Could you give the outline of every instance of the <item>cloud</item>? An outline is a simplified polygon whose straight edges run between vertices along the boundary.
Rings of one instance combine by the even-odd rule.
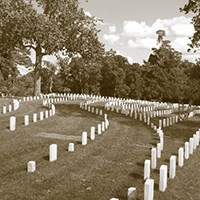
[[[194,31],[194,27],[191,23],[191,17],[181,16],[167,19],[162,19],[158,18],[155,22],[150,25],[145,22],[139,22],[132,20],[126,20],[122,22],[122,28],[120,25],[116,26],[115,24],[104,23],[104,30],[107,30],[107,33],[102,36],[105,43],[107,43],[109,48],[118,49],[120,50],[120,54],[126,55],[127,59],[132,53],[132,59],[135,60],[133,56],[136,56],[136,52],[140,52],[141,56],[141,63],[145,58],[144,56],[149,54],[152,52],[151,48],[156,47],[157,49],[157,37],[156,30],[164,30],[166,34],[165,39],[171,41],[171,46],[176,50],[182,52],[183,58],[187,58],[194,61],[197,56],[187,55],[188,43],[190,43],[189,37],[193,35]],[[137,57],[139,57],[139,53],[137,53]],[[144,54],[141,52],[145,52]]]
[[[174,39],[171,43],[172,47],[178,51],[183,52],[187,52],[188,47],[189,48],[187,44],[191,42],[190,41],[188,37],[178,37]]]
[[[183,54],[183,59],[184,59],[188,60],[192,62],[196,62],[196,59],[199,59],[200,55],[198,54],[185,54],[184,56]]]
[[[123,24],[123,31],[122,35],[124,36],[128,36],[143,37],[150,35],[152,35],[152,32],[149,26],[147,26],[145,22],[137,23],[139,22],[133,21],[124,21]]]
[[[112,44],[116,43],[120,38],[119,35],[113,34],[104,34],[103,37],[103,39],[107,41]]]
[[[117,30],[116,26],[114,25],[110,26],[109,27],[109,32],[111,33],[115,33]]]
[[[157,42],[156,39],[152,38],[137,38],[139,39],[133,40],[129,39],[128,42],[128,46],[131,48],[145,48],[150,49],[157,46]]]
[[[171,31],[175,34],[173,35],[180,36],[192,36],[194,32],[194,26],[191,24],[175,24],[170,27]]]
[[[150,26],[148,25],[144,22],[139,23],[139,22],[128,20],[130,21],[124,21],[123,24],[123,31],[122,35],[124,36],[131,37],[131,36],[138,37],[155,37],[156,35],[156,31],[159,30],[163,30],[165,31],[167,36],[191,36],[194,32],[194,28],[193,24],[189,23],[191,22],[191,18],[188,18],[184,16],[180,16],[182,17],[177,17],[170,19],[158,19]]]

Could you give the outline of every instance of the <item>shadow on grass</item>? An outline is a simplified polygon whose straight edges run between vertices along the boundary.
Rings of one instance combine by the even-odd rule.
[[[127,199],[127,196],[123,195],[119,195],[118,197],[119,199],[123,199],[123,200]]]
[[[99,116],[94,113],[89,112],[85,110],[80,109],[79,106],[80,105],[69,104],[71,105],[65,104],[59,104],[57,105],[56,106],[56,111],[58,112],[56,112],[58,116],[62,117],[66,117],[70,116],[88,118],[96,116],[96,117]]]
[[[159,184],[154,182],[154,189],[155,191],[159,191]]]
[[[169,159],[165,159],[164,162],[169,163]]]
[[[49,155],[45,155],[47,156],[43,156],[43,159],[49,161]]]
[[[154,146],[155,145],[156,147],[157,143],[155,142],[150,142],[149,144]]]
[[[142,167],[144,167],[144,163],[140,162],[137,162],[136,165]]]
[[[142,179],[143,181],[143,175],[136,173],[133,172],[128,175],[136,179]]]
[[[153,169],[153,172],[159,174],[159,169]]]

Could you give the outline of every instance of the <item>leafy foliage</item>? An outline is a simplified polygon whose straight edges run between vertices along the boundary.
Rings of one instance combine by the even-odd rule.
[[[188,3],[184,5],[184,7],[180,9],[181,11],[187,13],[185,14],[189,13],[193,13],[192,22],[192,23],[194,26],[195,31],[193,35],[190,39],[191,39],[191,44],[189,46],[194,49],[199,49],[200,47],[200,1],[198,0],[188,0]]]

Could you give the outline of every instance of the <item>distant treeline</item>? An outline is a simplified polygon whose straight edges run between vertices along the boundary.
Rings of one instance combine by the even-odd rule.
[[[77,57],[72,59],[70,63],[68,59],[59,59],[58,66],[46,61],[46,67],[42,69],[42,80],[41,89],[42,93],[57,92],[61,93],[66,92],[92,94],[99,94],[103,96],[111,96],[116,97],[159,101],[183,103],[200,104],[200,60],[198,60],[194,63],[182,59],[182,54],[172,48],[169,41],[163,41],[159,48],[152,49],[152,53],[147,61],[144,61],[143,66],[137,63],[129,64],[126,58],[120,55],[116,55],[114,51],[110,51],[97,62],[89,61]],[[10,88],[10,92],[15,95],[32,95],[34,88],[33,79],[34,77],[32,72],[24,76],[16,79]]]

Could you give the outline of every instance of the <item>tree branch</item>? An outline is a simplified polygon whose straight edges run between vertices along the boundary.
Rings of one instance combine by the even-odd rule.
[[[35,51],[36,48],[34,46],[30,45],[22,45],[26,48],[33,48]]]

